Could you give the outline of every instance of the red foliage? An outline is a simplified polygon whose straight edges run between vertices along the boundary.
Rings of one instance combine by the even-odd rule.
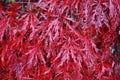
[[[0,8],[0,80],[119,80],[120,78],[120,0],[40,0],[36,3],[13,3],[3,7],[3,3],[1,3]]]

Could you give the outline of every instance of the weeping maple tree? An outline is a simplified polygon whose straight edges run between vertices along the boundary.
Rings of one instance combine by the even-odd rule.
[[[0,1],[0,79],[3,80],[119,80],[120,78],[120,0],[35,0],[34,2],[31,0],[12,0],[12,4],[5,1]]]

